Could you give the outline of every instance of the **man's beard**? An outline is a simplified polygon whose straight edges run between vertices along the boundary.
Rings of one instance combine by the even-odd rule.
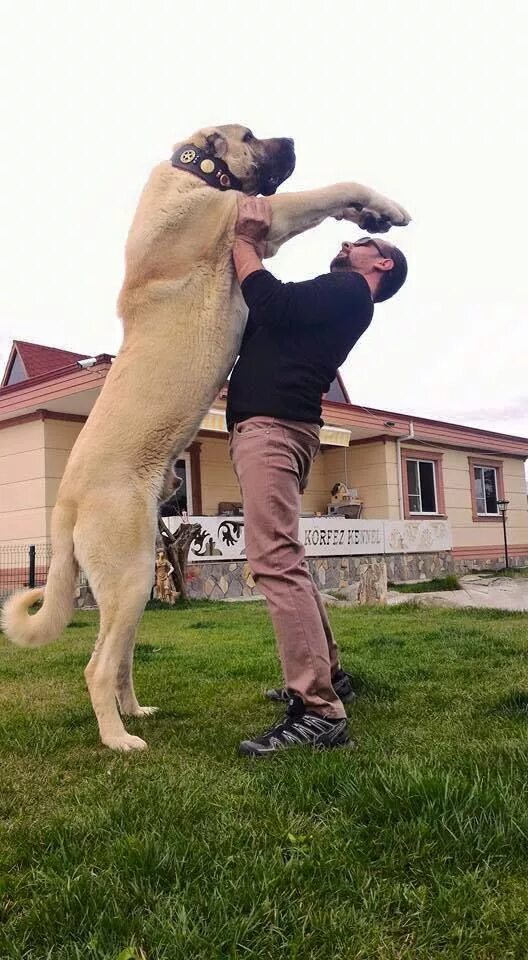
[[[338,254],[331,262],[330,267],[330,272],[345,271],[350,271],[351,267],[348,256],[343,256],[342,254]]]

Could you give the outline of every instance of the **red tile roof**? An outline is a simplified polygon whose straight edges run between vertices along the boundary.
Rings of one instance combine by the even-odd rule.
[[[14,340],[13,345],[18,353],[26,371],[28,379],[48,373],[83,359],[87,359],[87,355],[65,350],[19,340]]]

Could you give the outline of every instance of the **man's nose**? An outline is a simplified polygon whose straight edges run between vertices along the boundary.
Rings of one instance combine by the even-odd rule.
[[[346,241],[342,242],[342,251],[348,253],[352,245],[350,241]]]

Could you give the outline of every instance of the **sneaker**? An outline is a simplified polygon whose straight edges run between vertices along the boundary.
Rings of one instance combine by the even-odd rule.
[[[353,748],[356,744],[348,737],[346,717],[337,719],[324,717],[305,709],[299,698],[292,698],[283,721],[279,723],[255,739],[242,741],[238,750],[242,755],[254,758],[268,756],[283,750],[303,746],[310,746],[315,749],[331,749],[339,747]]]
[[[354,700],[356,696],[352,686],[352,676],[343,670],[339,670],[332,676],[332,684],[336,693],[343,703],[348,703]],[[273,702],[289,703],[291,696],[286,688],[273,688],[265,691],[265,697]]]

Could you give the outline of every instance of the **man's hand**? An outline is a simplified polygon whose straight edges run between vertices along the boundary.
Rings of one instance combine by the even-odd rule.
[[[260,259],[264,257],[265,247],[265,241],[270,228],[272,215],[270,202],[264,198],[249,197],[239,193],[237,198],[238,204],[238,217],[235,226],[235,242],[240,241],[251,244]]]

